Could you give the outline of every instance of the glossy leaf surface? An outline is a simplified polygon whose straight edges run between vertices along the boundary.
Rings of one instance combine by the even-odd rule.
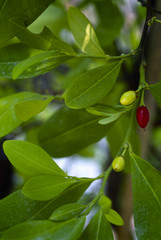
[[[52,215],[50,216],[50,220],[57,221],[65,221],[74,217],[81,213],[86,207],[85,205],[77,203],[73,203],[69,204],[62,206],[54,211]]]
[[[82,218],[76,219],[77,218],[61,223],[54,223],[46,220],[42,221],[35,221],[23,223],[16,226],[10,229],[3,235],[3,239],[6,240],[34,240],[40,239],[42,240],[53,239],[70,240],[74,240],[78,238],[82,232],[85,221],[85,217],[80,217]]]
[[[53,115],[41,128],[39,132],[39,137],[40,145],[51,155],[55,157],[61,157],[68,156],[72,154],[76,153],[91,144],[99,140],[106,135],[110,125],[106,126],[103,126],[97,123],[101,118],[100,116],[96,116],[89,113],[84,110],[75,110],[68,108],[64,106],[57,111]]]
[[[114,62],[110,62],[100,67],[90,70],[79,75],[71,85],[66,91],[64,95],[65,99],[66,105],[72,108],[78,109],[87,107],[92,105],[98,102],[99,101],[108,94],[108,93],[112,88],[115,83],[116,80],[120,69],[121,61],[116,61]]]
[[[79,9],[72,7],[70,7],[68,11],[68,19],[69,25],[71,29],[73,35],[79,48],[84,52],[91,56],[98,56],[105,57],[105,55],[99,43],[98,39],[92,26],[88,19],[79,11]]]
[[[25,141],[17,140],[9,140],[4,142],[3,147],[5,153],[12,164],[12,165],[20,171],[30,176],[34,176],[44,174],[55,175],[55,174],[59,175],[66,176],[65,172],[61,169],[47,153],[37,145]]]
[[[7,78],[12,78],[12,71],[16,64],[17,64],[29,57],[35,54],[37,54],[41,52],[40,50],[33,49],[21,43],[15,43],[17,44],[12,44],[0,49],[0,76]]]
[[[81,240],[111,240],[115,239],[113,237],[111,226],[110,224],[105,217],[105,216],[100,209],[95,216],[93,218],[89,224],[85,229],[80,239]]]
[[[49,217],[55,209],[63,205],[68,203],[77,202],[87,188],[88,188],[92,181],[90,180],[83,180],[83,181],[76,183],[72,186],[67,189],[54,199],[47,201],[40,201],[32,200],[23,195],[21,191],[18,191],[11,194],[5,198],[1,200],[0,201],[0,216],[4,216],[0,218],[0,232],[2,232],[7,229],[17,224],[24,222],[28,220],[30,221],[35,219],[40,220],[44,219],[48,219]]]
[[[40,75],[45,73],[49,71],[63,63],[71,58],[71,57],[59,52],[59,51],[56,50],[54,51],[43,52],[30,57],[16,65],[13,70],[12,75],[13,79],[14,79],[18,78],[16,77],[27,78]]]
[[[43,100],[46,96],[35,93],[27,92],[22,92],[20,93],[14,94],[0,99],[0,127],[1,125],[0,137],[1,137],[9,133],[22,123],[22,119],[21,121],[16,115],[14,108],[16,104],[21,103],[27,101],[39,100]],[[48,99],[48,96],[47,97]]]
[[[105,216],[107,220],[111,223],[116,225],[121,226],[125,223],[124,222],[122,218],[115,210],[111,209],[110,208],[109,213],[106,213]]]
[[[116,113],[118,114],[114,114],[111,116],[110,117],[99,120],[99,124],[105,125],[115,121],[121,116],[121,113]]]
[[[42,175],[34,177],[33,177],[28,180],[24,186],[22,190],[24,195],[25,195],[30,198],[36,200],[44,201],[49,200],[55,197],[65,190],[67,188],[73,184],[76,183],[76,180],[65,178],[61,176],[55,175]]]
[[[99,104],[96,104],[90,107],[87,107],[86,109],[89,113],[99,116],[110,116],[116,113],[118,113],[119,109],[120,111],[120,107],[117,109],[118,108],[114,109],[116,108],[112,107],[116,105],[111,105],[103,104],[97,103]],[[122,107],[121,108],[122,110]]]
[[[146,240],[155,239],[161,239],[161,232],[159,231],[161,222],[161,185],[159,184],[161,181],[161,174],[147,162],[138,156],[131,152],[131,163],[133,196],[134,216],[134,222],[138,239]]]
[[[49,96],[50,97],[45,96],[43,99],[39,100],[32,100],[19,103],[15,105],[14,109],[17,116],[20,120],[25,121],[29,120],[31,118],[44,110],[47,106],[54,98],[55,97]]]

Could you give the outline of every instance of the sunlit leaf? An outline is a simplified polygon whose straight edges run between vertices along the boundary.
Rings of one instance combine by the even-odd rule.
[[[4,142],[3,147],[5,153],[12,164],[20,171],[30,176],[34,176],[44,174],[50,174],[48,175],[56,174],[66,176],[65,172],[61,169],[59,167],[49,155],[42,149],[38,146],[34,144],[25,141],[15,140],[9,140]]]
[[[105,57],[105,55],[99,43],[98,39],[92,26],[88,19],[79,11],[79,9],[72,7],[70,7],[68,11],[68,21],[73,35],[75,39],[77,44],[82,51],[92,56]]]
[[[121,115],[121,113],[117,113],[110,116],[110,117],[99,120],[99,124],[106,125],[104,124],[108,124],[117,120]]]
[[[63,176],[55,175],[42,175],[34,177],[33,177],[28,180],[24,186],[22,190],[24,195],[25,195],[30,198],[36,200],[44,201],[49,200],[55,197],[65,190],[67,188],[73,184],[76,183],[76,180],[65,178]]]
[[[48,99],[48,96],[42,95],[35,93],[26,92],[22,92],[20,93],[14,94],[0,99],[0,137],[1,137],[9,133],[17,127],[22,123],[22,120],[19,119],[16,114],[14,108],[16,104],[21,103],[27,101],[39,100],[43,100],[46,96]]]
[[[25,121],[26,121],[36,115],[44,110],[47,106],[47,105],[55,98],[51,96],[47,97],[46,95],[43,99],[39,100],[32,100],[19,103],[17,103],[14,107],[16,115],[20,120]]]
[[[110,208],[109,213],[106,213],[105,216],[108,221],[113,224],[120,226],[124,224],[124,222],[122,218],[115,210],[111,209]]]
[[[110,62],[105,65],[85,72],[79,75],[66,91],[64,95],[66,105],[72,108],[76,109],[85,108],[94,104],[98,102],[104,97],[108,94],[114,85],[118,75],[122,61],[113,61],[115,62]]]
[[[100,103],[96,104],[90,107],[87,107],[86,109],[89,113],[100,116],[105,116],[103,117],[107,116],[110,116],[118,112],[114,107],[113,109],[113,105],[99,104]]]
[[[20,76],[24,78],[27,78],[35,76],[40,75],[49,71],[63,63],[68,60],[72,58],[71,57],[59,52],[60,51],[54,50],[56,51],[43,52],[30,57],[16,65],[13,70],[12,75],[13,79],[15,79]]]

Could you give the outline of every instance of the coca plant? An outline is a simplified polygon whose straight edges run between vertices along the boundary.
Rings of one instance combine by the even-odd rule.
[[[105,190],[105,186],[112,171],[115,176],[121,171],[130,174],[132,182],[134,230],[138,240],[161,240],[160,226],[161,222],[161,174],[148,162],[141,157],[138,149],[140,144],[137,133],[138,125],[145,130],[141,134],[146,134],[149,113],[144,102],[144,92],[151,92],[159,107],[161,107],[161,82],[153,84],[148,84],[145,75],[147,68],[145,49],[149,29],[160,22],[156,14],[160,14],[159,9],[155,9],[151,0],[143,1],[136,6],[140,9],[137,14],[143,9],[147,12],[143,19],[144,25],[140,42],[130,43],[137,46],[125,53],[115,56],[119,49],[116,42],[123,41],[120,32],[124,27],[125,15],[120,9],[120,1],[82,1],[76,6],[69,5],[69,1],[35,0],[20,0],[4,1],[0,0],[0,13],[1,17],[0,32],[0,75],[3,88],[1,92],[0,105],[0,137],[13,138],[5,141],[3,145],[3,149],[14,168],[25,177],[25,182],[21,189],[12,193],[0,201],[0,240],[7,240],[18,239],[25,240],[48,239],[75,240],[79,239],[106,240],[114,239],[111,224],[123,227],[124,222],[128,225],[123,215],[115,210],[112,201]],[[70,176],[59,167],[53,159],[71,156],[78,154],[90,145],[97,142],[104,137],[107,138],[113,161],[108,163],[108,168],[100,175],[94,178],[80,178],[76,176]],[[140,78],[137,88],[130,85],[126,85],[121,81],[126,75],[124,71],[130,66],[138,72],[133,63],[140,58]],[[102,179],[102,184],[98,192],[93,199],[83,203],[78,202],[88,187],[97,179]],[[95,29],[83,13],[83,9],[88,9],[89,4],[94,7]],[[86,227],[85,222],[87,216],[97,203],[100,208]],[[46,114],[42,117],[36,116],[50,104],[50,117]],[[38,33],[34,30],[41,27],[42,31]],[[40,79],[43,84],[43,88],[38,85]],[[139,20],[134,25],[139,27]],[[122,195],[122,201],[126,201]],[[140,14],[138,19],[142,19]]]

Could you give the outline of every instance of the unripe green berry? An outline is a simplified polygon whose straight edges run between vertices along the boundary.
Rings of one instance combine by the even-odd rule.
[[[123,157],[122,156],[118,156],[120,157],[117,157],[113,160],[112,165],[114,171],[119,172],[123,170],[125,165],[125,161]]]
[[[121,104],[126,106],[132,104],[136,99],[136,95],[135,91],[128,91],[124,93],[123,93],[120,99],[120,102]]]

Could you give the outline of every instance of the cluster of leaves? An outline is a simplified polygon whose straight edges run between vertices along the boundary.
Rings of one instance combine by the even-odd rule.
[[[105,188],[101,187],[100,192],[89,204],[84,205],[77,202],[92,182],[103,177],[103,187],[112,168],[96,178],[79,178],[70,176],[62,170],[58,166],[48,154],[54,157],[63,157],[72,155],[107,136],[113,157],[122,149],[126,141],[131,143],[133,150],[137,149],[137,143],[133,141],[133,134],[135,130],[134,115],[138,101],[129,106],[124,106],[107,103],[106,95],[110,99],[109,93],[113,91],[122,64],[132,53],[117,57],[106,55],[102,47],[106,45],[104,40],[100,44],[94,29],[90,22],[81,11],[74,7],[70,7],[67,13],[68,23],[78,48],[77,50],[67,43],[61,40],[46,26],[40,34],[33,33],[26,28],[54,1],[33,0],[21,1],[13,1],[1,1],[0,6],[1,21],[0,30],[1,34],[0,45],[0,75],[4,78],[18,79],[35,77],[48,72],[65,62],[78,61],[85,59],[95,59],[95,67],[82,72],[71,78],[63,94],[58,96],[46,95],[30,92],[17,93],[0,99],[0,137],[7,135],[23,123],[29,120],[45,109],[53,99],[64,99],[65,103],[40,126],[36,132],[37,142],[42,148],[26,141],[14,140],[5,141],[3,148],[5,153],[14,167],[29,177],[22,189],[13,193],[0,201],[0,229],[1,240],[23,239],[27,240],[42,239],[60,239],[64,240],[89,239],[114,239],[110,223],[122,226],[123,221],[119,214],[110,208],[105,213],[103,208],[100,209],[86,228],[84,226],[86,217],[94,205],[103,194]],[[131,158],[131,170],[133,190],[134,220],[138,239],[160,239],[161,235],[159,231],[160,222],[155,220],[161,218],[161,187],[157,184],[161,179],[160,173],[144,160],[130,150],[127,154],[127,159]],[[123,23],[123,19],[118,6],[111,1],[94,1],[100,17],[100,24],[96,30],[99,35],[109,36],[107,46],[119,33]],[[161,108],[161,82],[151,85],[145,85],[150,90],[159,106]],[[114,24],[107,21],[104,13],[105,9],[109,12],[111,19],[115,18]],[[107,26],[113,24],[110,36]],[[120,137],[115,139],[116,132]],[[139,193],[143,191],[144,197]]]

